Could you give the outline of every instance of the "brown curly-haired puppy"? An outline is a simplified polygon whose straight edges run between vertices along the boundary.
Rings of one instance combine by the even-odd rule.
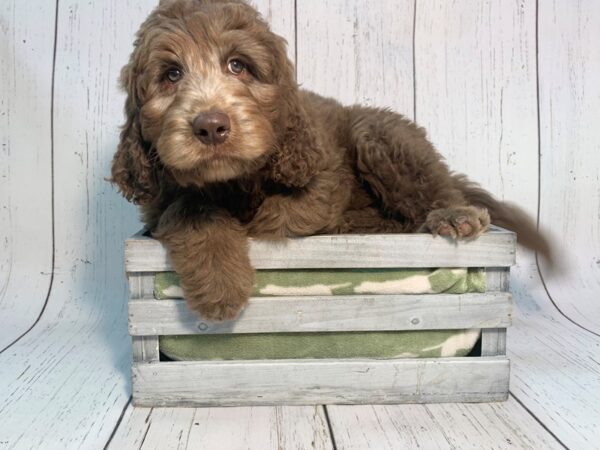
[[[402,116],[388,110],[357,106],[345,107],[337,102],[299,89],[282,38],[272,33],[257,12],[243,1],[193,0],[164,1],[148,18],[139,30],[131,58],[122,71],[122,83],[127,92],[126,121],[112,167],[112,178],[127,199],[142,205],[143,218],[155,237],[167,246],[174,269],[179,273],[189,307],[208,319],[219,320],[235,318],[247,301],[253,284],[253,269],[248,258],[248,237],[276,238],[324,233],[368,232],[413,232],[422,230],[456,239],[471,239],[481,234],[492,221],[518,231],[528,245],[548,254],[548,245],[537,233],[534,224],[520,211],[497,201],[461,175],[452,174],[428,140],[424,130]]]

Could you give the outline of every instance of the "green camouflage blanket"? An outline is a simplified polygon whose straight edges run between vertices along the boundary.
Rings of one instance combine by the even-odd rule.
[[[175,360],[284,359],[291,358],[366,358],[431,357],[464,356],[470,352],[479,337],[479,330],[440,330],[436,331],[295,333],[164,336],[160,337],[160,350],[168,357]],[[485,274],[484,270],[468,269],[345,269],[341,270],[263,270],[257,271],[253,294],[260,297],[293,295],[322,296],[364,294],[409,294],[485,292]],[[171,272],[157,274],[155,280],[155,298],[160,299],[183,298],[177,275]]]
[[[321,296],[367,294],[413,294],[485,292],[485,271],[475,269],[432,269],[428,270],[418,269],[363,269],[307,270],[261,270],[257,271],[252,295],[257,297],[276,296]],[[155,298],[160,299],[184,298],[177,274],[173,272],[156,273],[155,282]]]

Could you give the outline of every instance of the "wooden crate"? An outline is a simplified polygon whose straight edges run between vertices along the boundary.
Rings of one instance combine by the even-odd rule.
[[[339,235],[291,239],[278,244],[256,241],[251,243],[251,259],[256,269],[343,268],[403,268],[470,267],[487,268],[487,289],[486,293],[411,295],[359,295],[330,297],[326,302],[319,297],[252,298],[241,318],[235,322],[213,323],[202,320],[188,310],[181,300],[154,300],[154,273],[172,270],[165,250],[159,242],[139,234],[126,241],[126,268],[130,282],[129,331],[133,338],[133,365],[132,369],[133,403],[140,406],[218,406],[292,404],[392,404],[401,403],[502,401],[508,397],[509,361],[505,353],[506,328],[511,322],[511,297],[508,291],[510,266],[515,262],[516,237],[511,231],[493,228],[475,241],[458,243],[426,234]],[[461,329],[482,328],[481,356],[448,358],[260,360],[254,361],[160,361],[159,336],[168,335],[282,332],[417,330]]]

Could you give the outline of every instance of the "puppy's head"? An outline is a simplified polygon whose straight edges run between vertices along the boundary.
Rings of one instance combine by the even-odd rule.
[[[146,20],[139,31],[129,63],[122,69],[121,82],[127,93],[126,108],[126,121],[112,167],[112,178],[127,198],[142,204],[148,202],[157,192],[161,177],[167,173],[177,184],[203,186],[208,183],[227,180],[251,174],[266,165],[278,166],[291,130],[306,126],[299,118],[306,116],[299,103],[292,65],[287,58],[285,40],[273,33],[254,9],[242,1],[230,0],[166,0]]]

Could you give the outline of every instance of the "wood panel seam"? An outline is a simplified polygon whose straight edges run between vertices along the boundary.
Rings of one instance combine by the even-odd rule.
[[[562,446],[566,449],[569,448],[558,438],[556,434],[551,431],[549,427],[544,424],[526,405],[511,391],[509,389],[509,396],[511,396],[535,421],[539,423],[542,428],[547,431],[549,435],[550,435]]]
[[[337,445],[335,440],[335,436],[333,431],[333,427],[331,421],[327,405],[322,405],[322,407],[324,411],[325,418],[326,420],[329,433],[331,445],[333,450],[337,450]]]
[[[51,81],[50,106],[50,161],[51,165],[50,170],[51,208],[51,255],[50,278],[45,299],[41,309],[37,317],[29,328],[28,328],[10,343],[0,350],[0,354],[12,347],[31,331],[37,325],[45,311],[49,301],[53,285],[55,272],[56,243],[55,234],[55,203],[54,194],[55,190],[54,181],[54,108],[55,86],[56,62],[57,47],[58,27],[59,0],[55,1],[54,31],[53,51]]]
[[[123,420],[125,414],[128,408],[130,407],[132,399],[132,398],[131,394],[128,401],[125,405],[116,423],[115,424],[113,429],[109,437],[109,438],[103,448],[104,449],[106,450],[109,446],[115,435]]]
[[[542,190],[541,181],[542,177],[541,160],[542,156],[541,139],[541,116],[540,93],[539,50],[539,0],[536,0],[535,7],[535,52],[536,74],[536,99],[537,121],[538,157],[537,202],[537,225],[538,231],[540,226],[541,208],[541,188]],[[535,265],[543,287],[548,298],[558,313],[570,322],[581,329],[594,335],[600,337],[600,334],[582,325],[567,315],[557,304],[550,292],[539,263],[539,255],[537,251],[535,253]]]

